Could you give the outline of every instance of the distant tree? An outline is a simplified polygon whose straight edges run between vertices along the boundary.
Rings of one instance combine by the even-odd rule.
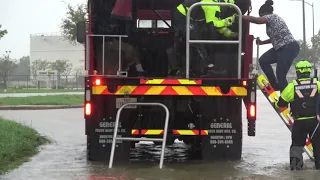
[[[86,4],[78,4],[75,6],[70,5],[72,4],[67,4],[67,12],[65,16],[62,20],[62,22],[60,28],[64,37],[72,43],[76,43],[76,34],[77,30],[76,28],[76,24],[81,21],[87,21],[87,8]]]
[[[83,68],[79,67],[75,69],[75,73],[79,76],[81,76],[85,74],[85,70],[84,72]]]
[[[0,23],[0,41],[2,37],[8,33],[6,29],[2,30],[1,29],[2,25]]]
[[[0,76],[4,84],[4,88],[6,89],[7,88],[7,84],[8,80],[9,77],[17,66],[17,65],[12,59],[11,60],[9,56],[2,56],[4,57],[0,58]]]
[[[14,77],[14,80],[19,81],[27,81],[29,80],[30,72],[30,57],[28,56],[24,56],[22,57],[18,60],[18,62],[17,66],[14,70],[13,74],[17,76]]]
[[[82,86],[83,88],[84,82],[84,78],[85,72],[83,68],[79,67],[75,69],[76,77],[76,88],[79,88],[79,84],[81,88]]]
[[[302,40],[300,40],[298,41],[300,46],[300,50],[299,54],[296,58],[295,57],[294,64],[301,60],[305,59],[303,56],[303,54],[304,46],[308,46],[306,48],[306,60],[307,60],[311,62],[316,64],[314,65],[318,68],[320,68],[320,29],[317,34],[316,34],[314,38],[311,38],[311,44],[308,44],[308,43],[305,45]]]
[[[58,74],[58,83],[60,86],[60,82],[61,76],[64,76],[66,80],[66,85],[68,81],[68,76],[70,75],[72,68],[72,63],[68,60],[57,60],[49,65],[52,70],[56,70]]]
[[[39,59],[34,61],[33,60],[31,67],[32,75],[36,78],[37,75],[37,71],[42,70],[48,70],[50,63],[46,60]]]
[[[300,51],[297,57],[295,58],[294,63],[294,64],[301,60],[305,59],[303,55],[304,47],[306,46],[306,58],[307,56],[306,60],[311,61],[313,57],[312,56],[312,52],[311,45],[307,43],[308,44],[305,44],[302,40],[298,40],[298,42],[300,47]]]
[[[320,29],[317,34],[316,34],[314,38],[311,39],[313,45],[311,53],[312,53],[312,58],[314,62],[316,62],[317,69],[318,68],[320,68]]]
[[[20,65],[23,73],[23,74],[27,75],[28,74],[29,76],[30,66],[30,57],[28,56],[24,56],[20,58],[19,61],[19,67]]]

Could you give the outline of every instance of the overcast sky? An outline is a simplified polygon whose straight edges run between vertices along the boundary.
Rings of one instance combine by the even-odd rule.
[[[29,40],[30,34],[39,33],[55,33],[60,32],[59,26],[63,17],[66,12],[66,5],[60,0],[1,0],[2,2],[0,9],[0,23],[2,27],[7,29],[9,33],[0,40],[0,55],[4,53],[7,49],[11,51],[11,57],[15,58],[19,58],[25,55],[29,55],[30,49],[30,44]],[[301,1],[274,0],[274,5],[275,13],[279,14],[287,23],[292,33],[296,39],[303,39],[302,18],[302,5]],[[306,29],[308,42],[312,36],[312,7],[306,4]],[[251,32],[254,36],[259,36],[263,40],[267,38],[265,31],[265,25],[252,25]],[[259,7],[266,1],[264,0],[252,0],[253,10],[252,15],[257,15]],[[320,17],[320,1],[315,2],[315,17]],[[260,51],[262,53],[269,49],[272,45],[264,45]],[[320,28],[320,24],[315,19],[315,32],[317,33]],[[81,2],[82,3],[87,1],[85,0],[67,0],[73,3]]]

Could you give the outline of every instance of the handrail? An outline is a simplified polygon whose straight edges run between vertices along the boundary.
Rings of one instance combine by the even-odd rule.
[[[192,5],[187,12],[186,25],[186,78],[189,78],[190,74],[190,43],[196,43],[201,44],[199,43],[216,44],[238,44],[238,78],[241,78],[241,61],[242,51],[241,53],[242,47],[242,42],[241,44],[242,38],[242,13],[239,7],[234,4],[230,3],[225,3],[209,2],[205,3],[201,2],[199,2]],[[191,13],[194,8],[198,6],[203,6],[201,5],[216,6],[230,6],[236,9],[238,14],[239,14],[239,21],[238,19],[239,26],[238,39],[237,41],[221,40],[190,40],[190,21]]]
[[[160,103],[126,103],[118,109],[116,117],[114,129],[113,138],[110,156],[109,163],[109,168],[112,168],[114,157],[115,148],[116,144],[116,140],[131,141],[155,141],[162,142],[161,156],[160,159],[159,168],[162,169],[164,158],[164,154],[166,143],[168,129],[169,121],[169,111],[167,107],[164,104]],[[121,137],[117,137],[119,123],[120,115],[122,111],[126,106],[131,106],[129,105],[144,106],[158,106],[162,107],[165,111],[166,114],[165,119],[165,123],[164,127],[163,138],[141,138]]]

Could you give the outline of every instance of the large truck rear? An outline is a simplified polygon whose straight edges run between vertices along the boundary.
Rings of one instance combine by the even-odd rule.
[[[220,42],[219,46],[226,48],[218,48],[213,58],[221,60],[217,64],[228,72],[224,77],[212,78],[191,77],[187,66],[185,77],[169,77],[168,73],[169,63],[168,49],[177,54],[174,58],[181,58],[179,50],[175,49],[177,41],[172,13],[173,9],[183,1],[179,0],[138,0],[126,1],[125,5],[121,0],[104,1],[100,0],[88,0],[89,19],[88,30],[84,39],[79,28],[78,41],[85,44],[86,54],[86,68],[88,75],[85,80],[85,132],[87,136],[87,147],[88,159],[94,161],[109,161],[117,112],[125,103],[161,103],[169,109],[169,124],[166,145],[174,144],[175,138],[194,147],[194,153],[200,153],[203,160],[211,161],[218,160],[241,160],[243,131],[242,120],[243,116],[248,119],[248,136],[255,136],[256,104],[256,77],[250,77],[250,68],[252,64],[252,58],[253,36],[249,35],[249,25],[242,22],[240,45]],[[120,115],[118,135],[122,137],[140,137],[163,138],[166,112],[159,106],[142,106],[132,105],[125,108]],[[123,69],[123,63],[122,43],[134,36],[135,46],[139,48],[141,62],[146,72],[143,77],[137,77],[137,73],[131,69]],[[126,141],[118,140],[116,143],[114,161],[119,162],[128,162],[130,155],[130,149],[135,148],[136,141]],[[107,74],[106,69],[115,58],[118,64],[116,74]],[[107,46],[118,40],[119,50],[115,53],[110,51]],[[243,4],[238,4],[244,14],[249,8],[248,0],[243,0]],[[139,22],[147,20],[152,23],[150,27],[141,27]],[[247,110],[247,115],[242,115],[242,109],[243,103]],[[182,57],[184,61],[192,59],[192,55],[188,58]],[[123,18],[110,18],[118,15]],[[162,143],[154,141],[157,146]],[[161,23],[166,25],[159,28]]]

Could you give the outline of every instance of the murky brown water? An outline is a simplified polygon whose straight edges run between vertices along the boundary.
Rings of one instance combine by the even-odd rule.
[[[32,158],[31,161],[24,164],[20,167],[5,175],[0,177],[0,179],[11,180],[103,180],[114,180],[118,179],[125,180],[133,179],[140,180],[157,180],[161,179],[166,180],[193,180],[197,179],[201,180],[208,179],[225,180],[290,180],[294,179],[301,180],[320,180],[320,171],[313,170],[313,163],[305,157],[306,170],[299,172],[292,172],[288,170],[289,160],[290,133],[262,95],[258,97],[259,103],[257,112],[258,114],[256,137],[248,137],[245,133],[243,144],[243,159],[239,162],[221,162],[206,164],[197,161],[191,160],[188,154],[188,147],[183,144],[178,142],[166,149],[166,160],[164,164],[164,169],[159,170],[158,166],[160,153],[160,146],[155,146],[152,144],[140,144],[136,151],[132,152],[135,156],[143,159],[142,163],[133,162],[124,167],[115,164],[113,169],[109,170],[107,164],[95,163],[86,162],[86,139],[84,132],[83,114],[82,109],[54,110],[32,111],[0,111],[0,115],[34,127],[34,128],[52,138],[55,142],[50,145],[43,146],[40,153]],[[246,121],[244,118],[244,131],[246,134]]]

